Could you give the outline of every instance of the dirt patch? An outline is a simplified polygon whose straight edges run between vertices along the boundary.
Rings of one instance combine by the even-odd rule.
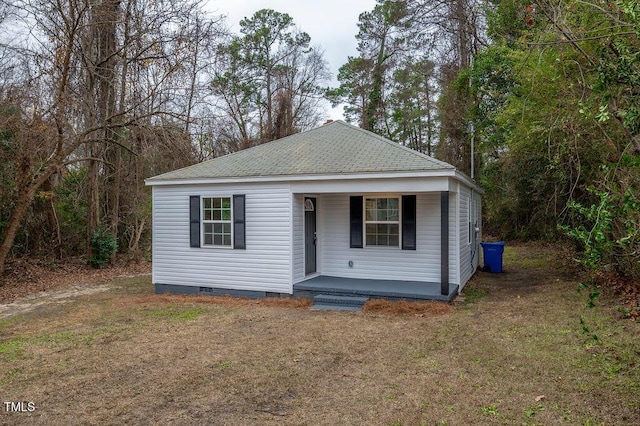
[[[189,295],[178,295],[163,294],[135,298],[128,300],[126,304],[148,305],[161,303],[166,304],[209,304],[221,306],[250,306],[273,307],[300,309],[307,309],[313,305],[313,301],[309,298],[287,297],[270,297],[258,299],[253,299],[225,296]],[[406,300],[393,301],[385,299],[373,299],[366,302],[363,308],[364,313],[401,316],[428,317],[450,313],[454,309],[452,305],[439,302],[404,301]]]
[[[8,263],[6,272],[0,284],[0,303],[9,301],[32,294],[76,284],[112,279],[124,276],[134,276],[151,272],[151,262],[120,263],[103,269],[93,269],[80,259],[70,259],[61,264],[54,260],[22,259],[16,259]]]
[[[156,304],[160,303],[171,304],[210,304],[224,306],[253,306],[278,307],[302,309],[310,307],[313,303],[310,299],[304,298],[282,297],[270,297],[258,299],[254,299],[226,296],[188,295],[179,295],[162,294],[158,295],[147,296],[131,299],[126,303],[135,304]]]
[[[366,302],[363,308],[363,312],[370,313],[401,316],[429,317],[447,314],[452,312],[453,306],[445,303],[439,302],[403,301],[405,300],[394,301],[383,299],[373,299]]]
[[[5,303],[0,303],[0,319],[6,318],[14,315],[27,313],[45,305],[68,303],[73,298],[80,296],[84,296],[106,291],[112,288],[110,284],[94,285],[88,285],[77,285],[47,292],[40,292],[24,297],[15,299],[11,302]]]

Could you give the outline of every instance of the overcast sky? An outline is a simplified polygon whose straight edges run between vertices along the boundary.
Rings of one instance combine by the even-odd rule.
[[[297,26],[311,36],[311,45],[320,45],[324,50],[326,59],[330,67],[333,78],[331,85],[337,85],[336,75],[339,68],[346,62],[348,57],[357,55],[357,44],[355,36],[358,30],[357,24],[360,13],[372,10],[376,4],[376,0],[208,0],[208,9],[217,15],[227,15],[227,23],[235,33],[239,33],[239,21],[246,17],[250,17],[258,10],[267,8],[290,15]],[[330,111],[331,119],[342,119],[341,108]]]

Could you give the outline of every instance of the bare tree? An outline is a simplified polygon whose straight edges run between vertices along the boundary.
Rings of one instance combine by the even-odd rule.
[[[219,65],[212,79],[212,92],[222,100],[221,108],[236,125],[241,136],[242,147],[270,141],[299,131],[317,123],[322,109],[321,103],[323,92],[320,86],[329,79],[328,67],[319,48],[310,46],[310,35],[296,29],[291,16],[268,9],[257,11],[251,18],[244,19],[240,24],[243,36],[233,37],[219,49]]]
[[[19,148],[16,152],[23,164],[11,177],[22,184],[15,188],[14,203],[1,230],[0,257],[1,274],[21,223],[39,191],[52,177],[70,167],[86,166],[88,171],[87,224],[87,242],[98,225],[103,223],[115,235],[129,239],[130,247],[136,246],[141,234],[140,227],[126,235],[129,226],[127,217],[134,209],[123,200],[141,201],[140,194],[147,194],[142,182],[148,170],[138,155],[146,149],[133,135],[136,129],[152,129],[166,127],[188,129],[195,103],[197,88],[193,77],[200,65],[193,60],[193,49],[205,44],[205,39],[188,24],[198,16],[209,40],[215,36],[216,20],[207,21],[197,2],[188,1],[105,0],[101,1],[80,0],[54,1],[21,0],[15,2],[15,26],[26,35],[2,46],[11,58],[0,62],[3,75],[18,69],[21,77],[16,79],[12,97],[4,96],[14,112],[12,122],[2,123],[9,128],[12,142]],[[180,148],[184,154],[181,165],[195,161],[193,149]],[[189,99],[184,108],[172,101],[179,92]],[[169,140],[190,140],[171,131],[167,133]],[[34,128],[46,128],[46,137],[37,137]],[[125,188],[135,189],[135,195],[124,197]],[[147,139],[167,143],[167,138]],[[38,149],[28,149],[37,140]],[[126,168],[126,162],[134,162],[133,168]]]

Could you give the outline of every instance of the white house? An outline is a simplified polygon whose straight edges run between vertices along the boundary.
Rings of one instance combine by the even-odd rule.
[[[226,294],[256,297],[321,291],[376,296],[451,300],[464,286],[478,266],[482,190],[470,179],[448,164],[341,121],[335,121],[311,130],[148,179],[153,195],[153,280],[156,292]]]

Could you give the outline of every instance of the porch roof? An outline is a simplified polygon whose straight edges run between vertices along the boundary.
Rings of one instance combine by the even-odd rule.
[[[147,179],[147,183],[152,185],[170,181],[235,178],[316,175],[357,174],[407,172],[431,172],[439,170],[455,172],[455,167],[442,161],[410,149],[377,135],[341,121],[336,121],[317,128],[201,163]]]

